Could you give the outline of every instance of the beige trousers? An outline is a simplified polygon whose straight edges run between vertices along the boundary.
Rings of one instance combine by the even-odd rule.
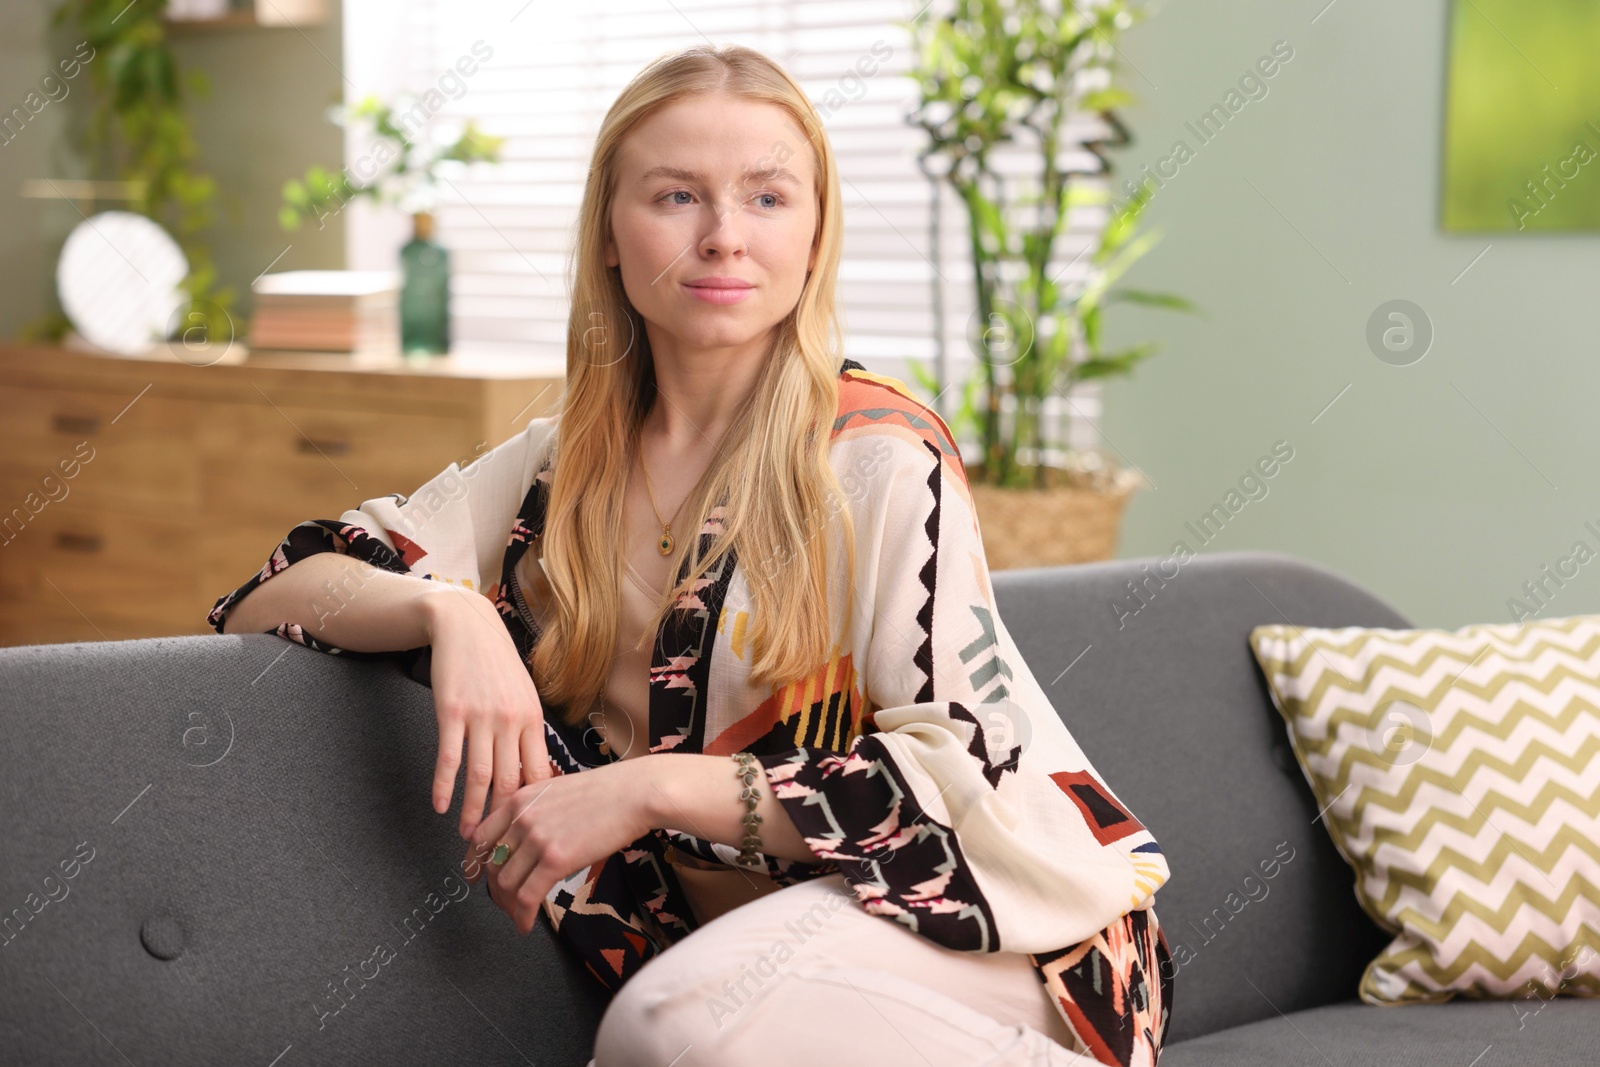
[[[940,946],[888,918],[867,913],[838,873],[784,888],[732,909],[646,963],[617,993],[604,1014],[589,1067],[711,1067],[715,1065],[886,1067],[890,1065],[1044,1067],[1097,1063],[1076,1044],[1026,954],[965,952]]]

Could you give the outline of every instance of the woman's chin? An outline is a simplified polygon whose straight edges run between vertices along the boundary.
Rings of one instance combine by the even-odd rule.
[[[695,350],[714,348],[737,348],[754,342],[770,333],[776,322],[753,328],[749,322],[707,323],[703,321],[691,321],[681,324],[679,328],[666,330],[676,343],[686,349]]]

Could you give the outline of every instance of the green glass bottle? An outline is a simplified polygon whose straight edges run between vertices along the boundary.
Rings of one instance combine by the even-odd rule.
[[[400,298],[401,338],[402,352],[407,356],[443,355],[449,352],[450,267],[448,250],[432,239],[433,217],[427,211],[412,214],[414,226],[413,238],[401,248],[402,282]]]

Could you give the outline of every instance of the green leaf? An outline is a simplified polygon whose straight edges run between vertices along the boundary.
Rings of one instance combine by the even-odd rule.
[[[1152,342],[1085,360],[1077,366],[1074,377],[1078,380],[1087,380],[1129,374],[1137,363],[1157,353],[1161,349],[1158,344]]]
[[[1080,101],[1081,109],[1088,111],[1106,111],[1125,107],[1135,102],[1136,98],[1126,91],[1115,87],[1109,87],[1084,94]]]
[[[1103,303],[1123,302],[1193,313],[1197,312],[1195,305],[1187,299],[1175,295],[1128,289],[1117,289],[1107,293]]]
[[[938,387],[938,382],[935,374],[923,365],[921,361],[912,360],[908,362],[907,366],[914,380],[924,390],[936,394]]]

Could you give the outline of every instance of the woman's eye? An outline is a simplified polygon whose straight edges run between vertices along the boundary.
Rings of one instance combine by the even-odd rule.
[[[783,205],[784,201],[780,194],[770,193],[757,194],[754,199],[759,201],[770,200],[774,202],[770,204],[762,204],[761,206],[769,210]],[[663,195],[660,199],[664,200],[681,195],[692,197],[693,194],[685,190],[675,190]],[[668,201],[676,206],[683,206],[685,202],[674,200]]]

